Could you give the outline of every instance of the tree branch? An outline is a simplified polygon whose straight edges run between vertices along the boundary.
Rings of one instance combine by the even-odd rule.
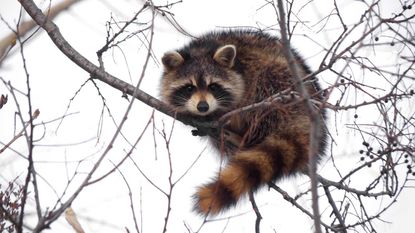
[[[262,219],[262,217],[257,205],[254,197],[254,193],[251,191],[247,194],[249,195],[249,199],[252,205],[254,211],[256,215],[255,228],[255,233],[260,233],[260,223]]]
[[[160,101],[141,90],[139,88],[135,94],[134,93],[135,87],[127,83],[104,71],[83,56],[72,47],[61,34],[59,28],[46,16],[45,16],[32,0],[19,0],[20,3],[37,24],[47,32],[52,41],[57,47],[63,53],[76,64],[87,72],[93,77],[109,85],[122,92],[133,96],[153,108],[175,118],[175,115],[170,108]]]
[[[281,35],[281,40],[283,53],[286,58],[288,62],[289,69],[292,75],[296,81],[296,88],[300,93],[305,100],[306,105],[310,121],[311,123],[310,132],[309,155],[308,153],[309,161],[309,170],[311,183],[313,215],[314,215],[315,233],[322,233],[321,226],[321,222],[318,201],[317,178],[316,170],[317,162],[317,158],[319,143],[319,138],[321,138],[321,134],[320,129],[322,127],[322,123],[320,118],[319,113],[314,107],[310,100],[310,96],[303,83],[302,77],[300,75],[300,70],[293,55],[291,51],[290,43],[288,39],[285,18],[285,13],[282,0],[278,0],[277,4],[279,15],[279,23]]]

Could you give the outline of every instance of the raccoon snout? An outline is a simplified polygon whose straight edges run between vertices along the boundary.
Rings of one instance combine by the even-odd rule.
[[[197,106],[198,111],[204,113],[208,111],[209,109],[209,104],[205,101],[200,101]]]

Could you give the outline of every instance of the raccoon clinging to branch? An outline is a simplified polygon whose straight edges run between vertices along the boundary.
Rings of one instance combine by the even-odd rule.
[[[287,61],[282,52],[282,45],[278,39],[267,34],[253,31],[230,31],[208,33],[192,41],[182,49],[165,53],[162,59],[164,70],[161,87],[161,93],[164,101],[178,113],[199,121],[214,121],[230,111],[259,102],[284,90],[296,91],[296,80],[290,73]],[[268,183],[297,172],[306,170],[309,160],[310,129],[311,123],[306,106],[302,100],[293,104],[275,105],[238,112],[230,116],[223,129],[233,133],[229,143],[219,142],[213,144],[229,158],[227,165],[220,170],[213,181],[200,187],[195,195],[195,210],[202,214],[217,214],[236,204],[240,198]],[[311,97],[322,101],[319,85],[314,77],[309,77],[302,82]],[[293,50],[302,78],[311,73],[302,59]],[[320,143],[319,154],[321,155],[325,144],[326,130],[322,127],[317,139]],[[324,112],[320,110],[321,116],[324,117]]]

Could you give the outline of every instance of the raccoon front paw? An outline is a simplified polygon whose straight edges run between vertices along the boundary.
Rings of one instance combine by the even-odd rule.
[[[207,135],[206,131],[198,129],[195,129],[191,131],[192,135],[195,136],[207,136]]]

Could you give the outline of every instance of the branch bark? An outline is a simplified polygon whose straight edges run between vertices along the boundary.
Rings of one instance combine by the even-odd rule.
[[[251,190],[248,194],[249,199],[252,205],[252,207],[256,215],[255,228],[255,233],[260,233],[260,225],[262,218],[261,214],[259,210],[254,197],[254,194]]]
[[[320,130],[322,123],[320,118],[319,113],[313,106],[310,96],[303,83],[302,77],[300,75],[300,70],[293,55],[291,51],[290,43],[288,39],[286,26],[285,13],[282,0],[277,1],[277,6],[279,14],[279,23],[281,34],[282,49],[285,56],[288,62],[290,72],[296,80],[296,88],[304,99],[306,104],[311,124],[310,131],[309,156],[309,171],[311,183],[312,199],[313,218],[315,226],[315,233],[322,233],[321,226],[321,222],[318,201],[317,178],[316,170],[317,162],[317,158],[319,143],[319,138],[321,138],[321,134]]]
[[[105,83],[122,92],[133,96],[153,108],[175,118],[175,115],[170,108],[160,101],[139,89],[134,95],[134,86],[106,72],[87,59],[78,52],[65,40],[56,24],[53,23],[49,17],[45,16],[32,0],[19,0],[20,3],[37,24],[46,31],[54,44],[71,60],[80,67],[90,74],[92,78],[95,78]]]

